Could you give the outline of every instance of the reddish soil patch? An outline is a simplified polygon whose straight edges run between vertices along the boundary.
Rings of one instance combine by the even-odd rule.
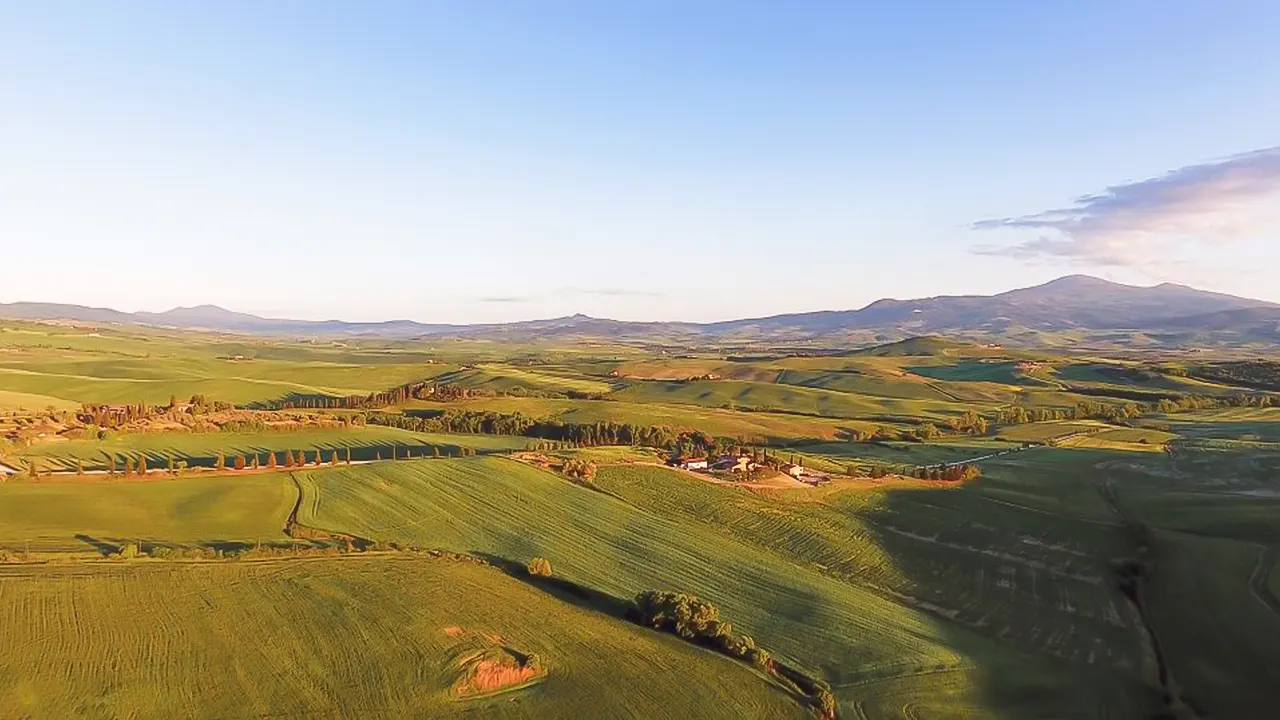
[[[483,660],[476,662],[472,667],[468,677],[453,688],[455,694],[462,697],[493,693],[503,689],[524,684],[545,674],[541,668],[518,664],[512,659],[511,661]]]

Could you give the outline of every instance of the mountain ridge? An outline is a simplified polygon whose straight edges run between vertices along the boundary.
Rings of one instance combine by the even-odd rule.
[[[1196,331],[1231,332],[1234,318],[1267,336],[1274,335],[1271,316],[1280,313],[1280,305],[1168,283],[1146,287],[1121,284],[1086,275],[1068,275],[1037,286],[1018,288],[992,295],[944,295],[913,299],[882,298],[854,310],[824,310],[702,323],[670,321],[621,321],[578,313],[561,317],[503,323],[462,324],[426,323],[403,319],[368,322],[266,318],[209,304],[178,307],[161,312],[124,312],[108,308],[50,303],[0,303],[0,318],[105,323],[254,334],[417,337],[449,335],[517,339],[574,335],[625,337],[659,335],[710,338],[724,337],[790,339],[836,337],[853,333],[884,332],[900,334],[959,333],[993,336],[1024,331],[1118,330],[1186,332]]]

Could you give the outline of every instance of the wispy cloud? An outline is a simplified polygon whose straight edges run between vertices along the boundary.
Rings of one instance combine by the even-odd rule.
[[[1039,236],[1011,246],[979,246],[974,252],[1031,260],[1065,260],[1082,264],[1139,267],[1163,267],[1182,262],[1170,257],[1189,247],[1226,243],[1255,236],[1276,224],[1280,198],[1280,147],[1271,147],[1206,163],[1186,166],[1150,179],[1109,187],[1100,193],[1079,197],[1072,206],[1024,216],[983,220],[972,225],[973,230],[1019,230],[1042,231]]]
[[[534,298],[514,296],[489,296],[479,298],[479,302],[492,303],[521,303],[528,302]]]

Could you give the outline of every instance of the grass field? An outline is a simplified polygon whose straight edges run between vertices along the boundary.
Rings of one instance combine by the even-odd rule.
[[[810,717],[789,695],[740,663],[561,600],[492,568],[421,557],[343,557],[297,561],[119,563],[42,569],[34,578],[28,568],[0,568],[0,585],[7,651],[0,655],[0,704],[6,715],[21,717],[435,717],[448,716],[521,717]],[[451,692],[470,656],[485,649],[538,655],[548,672],[539,683],[487,698],[464,701]]]
[[[698,430],[719,436],[753,438],[782,442],[800,439],[830,439],[838,437],[846,430],[872,431],[877,423],[807,417],[783,413],[752,412],[748,413],[699,406],[593,400],[498,397],[473,399],[458,403],[414,402],[409,408],[441,410],[458,409],[507,413],[519,412],[531,417],[573,423],[615,422],[642,425],[666,425],[677,429]]]
[[[671,382],[651,381],[633,383],[609,395],[610,399],[635,403],[688,404],[714,408],[766,410],[842,419],[922,418],[935,419],[961,414],[968,408],[950,402],[876,397],[820,389],[774,384],[722,380],[716,381]]]
[[[1276,647],[1280,647],[1280,599],[1266,581],[1275,567],[1275,550],[1233,540],[1162,531],[1155,536],[1155,563],[1150,604],[1153,626],[1167,652],[1172,675],[1188,704],[1207,717],[1267,717],[1280,705],[1280,673],[1275,662]]]
[[[776,383],[880,397],[916,400],[946,401],[954,398],[937,388],[925,382],[906,377],[888,377],[857,372],[848,372],[785,370],[779,376]]]
[[[0,391],[0,411],[16,411],[22,409],[31,410],[44,409],[50,407],[60,410],[72,410],[79,407],[79,403],[52,396],[10,391]]]
[[[1010,361],[967,361],[949,365],[913,365],[908,369],[915,374],[949,382],[962,381],[977,381],[998,383],[1007,385],[1037,387],[1055,387],[1054,383],[1035,374],[1017,369],[1017,363]]]
[[[12,550],[92,550],[102,545],[121,545],[132,540],[165,544],[210,546],[235,541],[252,543],[287,540],[283,530],[298,493],[292,481],[281,473],[226,477],[168,479],[139,482],[34,483],[0,483],[0,547]]]

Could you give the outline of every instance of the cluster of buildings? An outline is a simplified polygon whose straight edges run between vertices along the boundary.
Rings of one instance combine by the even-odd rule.
[[[713,458],[705,457],[691,457],[672,460],[669,464],[684,470],[738,473],[748,473],[763,466],[748,455],[738,455],[728,454]],[[784,463],[778,467],[779,472],[790,476],[802,482],[815,486],[830,482],[830,476],[826,473],[809,469],[797,463]]]
[[[671,465],[686,470],[706,470],[737,473],[742,472],[749,472],[761,466],[751,457],[746,455],[735,455],[729,454],[715,457],[716,458],[700,457],[681,458],[671,461]]]

